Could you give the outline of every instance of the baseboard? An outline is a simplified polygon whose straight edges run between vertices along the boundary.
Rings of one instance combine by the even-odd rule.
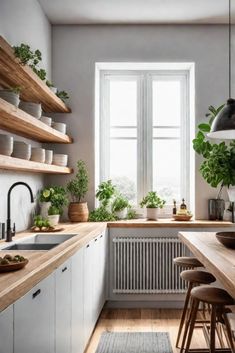
[[[137,308],[142,309],[147,308],[152,309],[156,308],[167,309],[179,309],[183,308],[183,306],[184,302],[182,301],[107,301],[105,305],[105,308],[114,309],[119,309]]]

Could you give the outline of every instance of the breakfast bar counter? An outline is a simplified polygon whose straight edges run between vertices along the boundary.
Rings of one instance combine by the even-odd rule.
[[[179,238],[190,250],[203,264],[207,270],[211,272],[220,282],[233,298],[235,298],[235,250],[224,247],[216,238],[215,232],[179,232]]]

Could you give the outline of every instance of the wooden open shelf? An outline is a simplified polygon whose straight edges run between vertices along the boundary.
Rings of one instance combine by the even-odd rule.
[[[20,86],[22,91],[21,92],[21,98],[26,101],[35,102],[41,102],[44,111],[48,112],[69,113],[71,111],[60,98],[57,97],[50,89],[33,71],[28,65],[22,65],[19,60],[19,59],[15,57],[14,52],[12,48],[3,37],[0,36],[0,84],[4,87],[13,87]]]
[[[74,171],[70,168],[66,167],[62,167],[54,165],[50,165],[26,160],[7,156],[3,155],[0,154],[0,169],[13,170],[26,172],[37,173],[59,174],[69,174],[73,172]]]
[[[59,143],[72,143],[72,139],[68,136],[60,132],[45,124],[39,120],[20,109],[16,107],[4,100],[0,98],[0,128],[8,131],[40,142]]]

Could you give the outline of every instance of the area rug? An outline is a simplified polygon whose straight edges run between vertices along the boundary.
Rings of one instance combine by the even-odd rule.
[[[96,352],[97,353],[172,353],[172,349],[168,333],[166,332],[104,332],[101,336]]]

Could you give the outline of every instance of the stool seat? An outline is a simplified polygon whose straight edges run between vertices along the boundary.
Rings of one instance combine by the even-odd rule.
[[[216,278],[210,273],[204,271],[194,270],[185,270],[180,273],[180,277],[184,280],[190,282],[194,284],[208,284],[212,283],[216,281]]]
[[[223,289],[209,286],[200,286],[202,287],[197,287],[192,289],[191,293],[191,297],[200,301],[217,306],[219,306],[232,305],[234,302],[233,298],[228,294],[228,292]]]
[[[203,265],[197,258],[193,257],[178,257],[173,259],[173,263],[177,266],[185,267],[187,268],[204,267]]]

